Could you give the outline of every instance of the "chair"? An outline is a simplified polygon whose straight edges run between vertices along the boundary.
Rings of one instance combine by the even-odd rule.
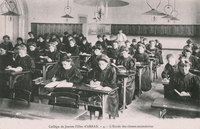
[[[75,108],[79,108],[79,106],[78,102],[80,99],[80,95],[74,93],[66,92],[53,92],[52,91],[51,96],[54,97],[54,101],[51,103],[49,103],[53,105],[53,107],[58,106],[62,106]]]
[[[12,95],[12,100],[20,100],[28,102],[29,105],[31,100],[31,96],[32,92],[29,91],[24,89],[13,89],[12,91],[11,89]]]

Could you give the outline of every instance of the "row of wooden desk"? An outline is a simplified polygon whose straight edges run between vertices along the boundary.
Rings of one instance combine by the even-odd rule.
[[[103,118],[105,118],[105,101],[106,95],[107,95],[111,92],[117,89],[113,89],[112,91],[107,91],[94,89],[86,86],[81,85],[83,86],[78,85],[80,86],[73,86],[73,90],[74,89],[82,91],[85,91],[94,92],[102,95],[102,104],[103,114]],[[17,78],[26,74],[31,73],[28,71],[17,72],[11,71],[0,71],[0,74],[7,75],[9,76],[9,88],[12,89],[14,88],[14,84]],[[126,72],[122,73],[118,73],[117,76],[121,78],[123,78],[124,97],[123,102],[123,110],[125,109],[126,103],[126,85],[128,77],[132,76],[134,75],[135,77],[135,72]],[[43,86],[47,83],[46,77],[46,73],[48,68],[49,67],[56,64],[56,62],[52,62],[48,63],[44,62],[34,62],[38,65],[40,65],[42,66],[43,76],[44,85]],[[137,65],[136,68],[138,68],[139,72],[139,92],[138,92],[140,95],[141,87],[141,74],[142,68],[147,67],[149,66],[147,65]]]
[[[104,120],[105,118],[105,110],[106,96],[118,89],[118,87],[114,89],[108,91],[108,90],[95,89],[95,88],[90,87],[86,86],[83,84],[74,84],[73,87],[67,87],[65,88],[70,88],[70,89],[78,91],[83,91],[96,93],[101,95],[102,97],[102,116]],[[126,85],[128,77],[133,76],[135,76],[135,72],[125,72],[123,73],[118,73],[117,76],[121,78],[123,78],[123,83],[124,93],[123,104],[123,108],[122,113],[124,109],[125,111],[126,101]],[[44,98],[49,99],[53,99],[50,95],[46,94],[47,95],[39,95],[39,98],[42,99]],[[51,81],[47,80],[43,83],[41,83],[41,87],[39,87],[39,88],[43,87]],[[87,101],[85,104],[87,105]]]

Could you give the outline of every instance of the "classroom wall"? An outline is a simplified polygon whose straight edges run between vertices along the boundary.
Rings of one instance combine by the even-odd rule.
[[[200,24],[200,1],[198,0],[197,2],[197,6],[196,10],[197,14],[197,24]]]
[[[70,0],[70,5],[72,8],[71,14],[74,18],[67,21],[63,18],[60,17],[65,14],[64,11],[64,7],[66,6],[67,2],[66,0],[26,0],[29,10],[29,18],[30,22],[37,22],[64,23],[62,22],[67,23],[65,22],[73,23],[77,23],[79,22],[78,15],[84,15],[88,16],[88,23],[93,23],[97,22],[91,18],[94,18],[94,13],[95,7],[87,6],[83,6],[73,3],[73,0]],[[143,15],[141,14],[143,13],[150,10],[150,7],[146,5],[146,0],[124,0],[130,3],[128,4],[130,5],[123,7],[109,8],[109,15],[107,19],[100,23],[132,24],[175,24],[172,22],[168,23],[168,20],[158,17],[156,22],[151,21],[151,16]],[[199,9],[197,9],[199,4],[198,0],[176,0],[176,9],[179,13],[178,17],[181,21],[174,23],[177,24],[196,24],[199,19],[198,17],[199,15]],[[164,12],[164,6],[168,4],[168,0],[162,0],[162,2],[158,9],[160,11]],[[152,7],[155,7],[159,0],[148,0]],[[173,0],[169,0],[170,4],[173,5]]]
[[[197,16],[199,16],[199,13],[196,11],[199,10],[198,6],[199,0],[176,0],[176,10],[179,12],[178,17],[181,20],[176,22],[175,23],[170,21],[169,23],[167,22],[169,21],[165,19],[160,17],[156,17],[158,21],[154,22],[150,19],[153,17],[147,15],[143,15],[141,14],[150,10],[150,7],[146,4],[146,0],[125,0],[130,3],[128,6],[119,8],[114,8],[112,16],[112,22],[118,24],[161,24],[196,24],[197,22]],[[168,0],[162,0],[160,5],[157,10],[164,12],[164,6],[168,4]],[[148,0],[150,5],[155,8],[156,7],[159,0]],[[169,0],[171,6],[172,5],[173,5],[174,0]]]

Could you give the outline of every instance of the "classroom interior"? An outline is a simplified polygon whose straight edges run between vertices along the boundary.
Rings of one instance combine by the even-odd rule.
[[[149,42],[157,39],[162,45],[162,51],[161,49],[163,63],[156,68],[156,73],[151,75],[153,79],[151,80],[152,88],[147,91],[142,91],[135,96],[131,103],[127,105],[123,100],[122,104],[122,109],[118,109],[119,117],[114,118],[114,120],[131,120],[134,116],[138,116],[133,119],[180,119],[185,118],[194,119],[194,118],[198,119],[200,116],[199,99],[194,105],[190,104],[186,101],[180,101],[180,105],[175,105],[175,109],[173,103],[179,103],[179,101],[169,100],[164,97],[164,87],[166,86],[163,82],[162,74],[168,61],[165,57],[169,54],[172,54],[177,61],[189,39],[198,47],[200,47],[200,0],[0,0],[1,5],[0,26],[0,38],[7,34],[10,38],[10,42],[15,46],[18,37],[21,37],[24,41],[25,44],[29,38],[28,32],[33,32],[35,39],[39,35],[51,34],[54,33],[63,41],[64,32],[82,34],[86,37],[88,41],[93,47],[98,40],[97,35],[106,35],[109,41],[112,34],[112,38],[117,39],[118,30],[121,29],[131,43],[133,38],[139,42],[141,37],[147,38]],[[86,121],[92,119],[91,115],[91,111],[88,111],[88,105],[83,103],[79,105],[78,111],[72,110],[69,109],[69,113],[72,117],[64,117],[64,115],[59,115],[52,118],[47,115],[42,116],[41,114],[33,109],[29,112],[35,115],[30,115],[28,110],[21,111],[24,116],[16,115],[11,114],[17,112],[8,112],[6,108],[3,104],[4,99],[9,100],[13,100],[9,97],[0,97],[0,110],[0,119],[8,118],[25,119],[42,119],[40,120],[52,119],[75,119],[79,121]],[[44,106],[50,106],[43,108],[49,110],[56,110],[57,106],[48,105],[47,98],[44,97],[45,102],[41,102],[41,98],[38,92],[41,90],[37,84],[32,80],[35,95],[34,100],[29,103],[33,108],[38,106],[39,111]],[[154,8],[165,15],[159,15],[153,14],[145,15],[144,13]],[[110,116],[104,111],[103,112],[104,117],[99,120],[109,120]],[[161,17],[168,15],[180,19],[178,20],[172,20],[169,18],[163,18]],[[17,16],[12,14],[4,15],[6,11],[12,11],[19,15]],[[120,7],[109,7],[112,4],[116,6],[117,1],[122,4]],[[98,12],[100,7],[100,2],[103,2],[103,12]],[[158,98],[162,98],[160,106],[154,101]],[[72,107],[60,106],[62,110],[67,110]],[[94,120],[98,120],[98,112],[95,112],[95,116]],[[196,70],[195,76],[200,76],[200,71]],[[54,114],[65,114],[61,112],[53,111]],[[61,17],[65,15],[69,15],[74,18]],[[23,104],[19,106],[22,110],[26,105]],[[47,75],[42,73],[40,79]],[[172,108],[165,107],[166,104],[169,104]],[[0,72],[1,76],[6,73]],[[2,37],[0,43],[4,42]],[[105,6],[107,1],[108,3],[108,7]],[[134,85],[138,88],[138,83]],[[178,11],[173,14],[174,10]],[[197,64],[200,65],[199,59]],[[73,112],[78,115],[73,115]]]

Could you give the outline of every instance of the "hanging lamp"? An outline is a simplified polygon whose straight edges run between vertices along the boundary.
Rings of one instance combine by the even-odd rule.
[[[173,6],[171,5],[170,4],[169,0],[168,1],[168,6],[167,4],[164,8],[164,12],[167,14],[163,17],[161,18],[165,18],[168,19],[168,23],[172,17],[173,19],[173,16],[171,14],[173,10]]]
[[[162,16],[166,15],[166,14],[162,12],[157,10],[157,9],[160,5],[161,4],[161,0],[159,2],[156,8],[154,8],[149,4],[148,0],[146,0],[147,5],[151,8],[151,10],[144,13],[142,14],[145,15],[149,15],[158,16]]]
[[[74,18],[71,16],[70,15],[72,9],[69,5],[69,0],[67,0],[67,5],[64,9],[65,15],[60,17],[65,18],[66,18],[66,20],[67,22],[69,18]]]
[[[121,0],[74,0],[74,3],[81,5],[88,6],[94,6],[95,8],[96,5],[100,5],[100,4],[102,1],[105,6],[106,2],[107,2],[108,7],[120,7],[129,5],[129,3]]]
[[[92,19],[96,20],[96,22],[105,20],[108,16],[108,8],[111,7],[120,7],[124,6],[129,5],[129,3],[121,0],[74,0],[74,3],[81,5],[90,6],[94,6],[95,8],[94,14],[94,18]]]
[[[173,16],[170,20],[174,21],[175,24],[175,21],[179,21],[180,19],[177,18],[178,14],[178,12],[175,8],[176,7],[175,4],[176,6],[175,0],[174,0],[174,9],[171,13],[172,17]]]
[[[4,25],[5,29],[5,35],[6,33],[7,28],[6,24],[7,22],[6,17],[9,16],[9,20],[11,21],[14,15],[15,16],[20,16],[20,14],[16,13],[17,9],[17,2],[14,0],[4,0],[0,5],[0,7],[1,15],[5,16],[5,27]]]

